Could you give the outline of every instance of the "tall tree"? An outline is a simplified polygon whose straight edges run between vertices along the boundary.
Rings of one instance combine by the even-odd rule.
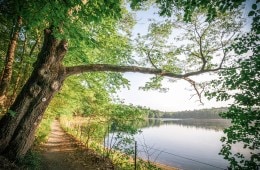
[[[0,92],[0,106],[3,106],[6,99],[6,93],[10,83],[12,75],[12,69],[14,61],[15,56],[15,52],[19,35],[20,30],[22,23],[22,18],[19,16],[18,16],[13,25],[14,28],[11,34],[10,40],[7,51],[6,55],[6,59],[4,69],[1,75]]]
[[[109,81],[118,80],[118,74],[111,74],[111,72],[137,72],[147,74],[154,74],[158,76],[162,76],[187,79],[188,77],[222,69],[222,64],[216,66],[206,67],[206,63],[211,63],[212,57],[201,56],[204,62],[199,62],[197,66],[188,71],[184,69],[182,70],[170,69],[169,66],[165,67],[144,67],[132,65],[131,55],[128,50],[121,51],[122,41],[117,41],[120,36],[111,39],[112,31],[123,32],[116,25],[125,12],[121,1],[101,1],[97,0],[85,1],[70,1],[63,0],[59,1],[25,1],[22,3],[14,3],[18,1],[11,1],[8,10],[12,9],[22,18],[24,23],[27,23],[26,28],[29,31],[35,28],[40,28],[44,29],[44,39],[41,50],[38,55],[31,75],[9,110],[0,121],[0,153],[11,159],[16,159],[23,156],[27,152],[33,141],[35,131],[39,124],[45,111],[56,92],[60,90],[64,81],[67,77],[85,72],[89,73],[98,72],[109,72]],[[64,67],[63,62],[66,63],[65,55],[69,52],[69,42],[76,50],[74,51],[81,51],[80,56],[75,56],[72,60],[73,53],[67,55],[72,62],[80,58],[81,65],[73,66],[71,62]],[[83,46],[96,49],[92,51],[99,55],[96,55],[92,59],[91,54],[79,48]],[[105,51],[99,49],[103,46],[108,46]],[[99,37],[101,29],[105,38]],[[110,46],[113,39],[114,46]],[[7,9],[1,8],[2,12]],[[172,68],[177,68],[173,64]],[[82,57],[85,53],[86,57]]]
[[[26,24],[22,25],[22,20],[23,20],[15,10],[10,7],[14,6],[14,1],[1,1],[0,4],[1,36],[1,59],[0,64],[1,68],[0,87],[0,104],[1,106],[0,111],[1,113],[7,109],[13,101],[15,97],[17,92],[20,90],[22,82],[24,82],[28,77],[27,72],[30,72],[31,68],[30,62],[31,64],[36,58],[32,57],[37,48],[35,47],[38,45],[39,39],[37,35],[35,37],[35,33],[28,35],[25,29],[24,30]],[[21,74],[21,70],[23,70],[23,74]]]

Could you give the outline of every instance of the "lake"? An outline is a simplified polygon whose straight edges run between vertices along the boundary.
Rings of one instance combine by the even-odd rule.
[[[149,119],[147,125],[141,129],[142,133],[135,135],[135,140],[137,141],[138,151],[138,156],[143,158],[147,160],[148,159],[153,162],[153,161],[186,170],[204,170],[227,169],[228,163],[222,156],[218,155],[222,145],[220,138],[225,135],[222,130],[230,124],[229,121],[218,119],[203,120],[193,119]]]

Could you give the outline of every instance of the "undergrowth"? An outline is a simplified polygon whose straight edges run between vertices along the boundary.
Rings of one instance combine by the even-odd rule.
[[[30,150],[29,150],[25,156],[26,157],[22,157],[24,158],[18,160],[16,164],[18,164],[16,165],[21,168],[18,169],[23,169],[36,170],[40,170],[41,168],[41,160],[40,156],[38,152],[32,149]]]
[[[95,136],[95,138],[90,139],[89,141],[89,137],[90,136],[85,134],[84,131],[86,127],[84,127],[84,119],[86,118],[82,118],[82,120],[75,120],[71,118],[72,117],[68,118],[65,116],[60,117],[60,122],[63,129],[68,133],[74,137],[88,148],[93,150],[97,153],[103,156],[108,158],[112,161],[116,168],[116,169],[125,170],[131,170],[135,169],[134,162],[132,155],[128,155],[120,152],[116,150],[107,148],[102,144],[103,139],[97,139],[95,135],[97,134],[91,134]],[[137,159],[137,169],[140,170],[158,170],[161,168],[156,167],[153,163],[145,161],[141,159]],[[101,125],[103,124],[99,123],[100,125],[99,130],[102,129]],[[97,123],[94,120],[93,123]]]

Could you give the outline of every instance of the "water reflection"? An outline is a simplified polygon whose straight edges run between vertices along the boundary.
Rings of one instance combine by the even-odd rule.
[[[225,128],[229,126],[231,124],[229,120],[219,119],[170,119],[164,118],[162,119],[148,119],[142,124],[142,128],[149,127],[158,127],[162,125],[174,125],[174,124],[183,126],[189,128],[187,127],[192,127],[208,129],[213,129],[217,131],[221,131]]]
[[[229,126],[230,122],[225,120],[219,119],[148,119],[147,121],[142,123],[141,134],[134,136],[139,145],[139,155],[145,159],[147,159],[148,154],[151,161],[155,160],[161,163],[182,169],[192,170],[193,169],[203,169],[205,170],[224,169],[227,167],[228,163],[218,154],[221,148],[222,143],[220,142],[220,138],[224,135],[222,131],[224,128]],[[149,149],[149,153],[145,147],[150,147],[158,149],[156,150]],[[204,162],[206,164],[198,163],[200,162]],[[198,160],[196,161],[192,161],[190,160]]]

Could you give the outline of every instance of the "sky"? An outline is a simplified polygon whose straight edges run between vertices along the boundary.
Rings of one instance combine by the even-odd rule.
[[[192,88],[189,83],[183,80],[179,80],[173,83],[167,82],[167,77],[162,86],[170,89],[165,93],[157,91],[151,90],[147,91],[139,90],[139,86],[144,86],[146,81],[148,81],[150,76],[138,73],[127,73],[123,76],[130,81],[131,87],[130,85],[130,90],[126,89],[121,90],[117,93],[120,99],[124,101],[127,104],[132,104],[136,106],[144,106],[152,109],[164,111],[175,111],[190,110],[217,107],[223,107],[228,106],[229,103],[225,102],[217,102],[213,100],[210,101],[203,97],[202,101],[204,105],[200,104],[198,96],[192,96],[196,93]]]
[[[173,111],[194,110],[206,108],[210,108],[225,107],[229,106],[232,102],[231,101],[225,102],[217,102],[213,99],[209,100],[204,97],[202,99],[203,104],[199,103],[198,96],[194,95],[195,91],[188,82],[183,80],[179,80],[173,83],[168,81],[170,78],[165,78],[163,82],[163,86],[169,89],[167,93],[162,93],[158,91],[151,90],[147,91],[139,90],[139,87],[144,86],[151,76],[138,73],[125,73],[124,76],[126,78],[130,81],[130,89],[125,88],[118,91],[117,96],[126,104],[132,104],[136,106],[141,106],[163,111]],[[151,10],[139,12],[136,15],[137,23],[134,28],[133,35],[135,35],[138,33],[145,34],[149,24],[149,19],[152,16],[157,19],[159,18],[155,15],[156,9],[151,9]],[[203,75],[199,76],[193,77],[194,80],[210,79],[213,75]],[[247,3],[246,10],[247,11],[251,8]],[[244,18],[246,15],[246,11],[244,15]]]

